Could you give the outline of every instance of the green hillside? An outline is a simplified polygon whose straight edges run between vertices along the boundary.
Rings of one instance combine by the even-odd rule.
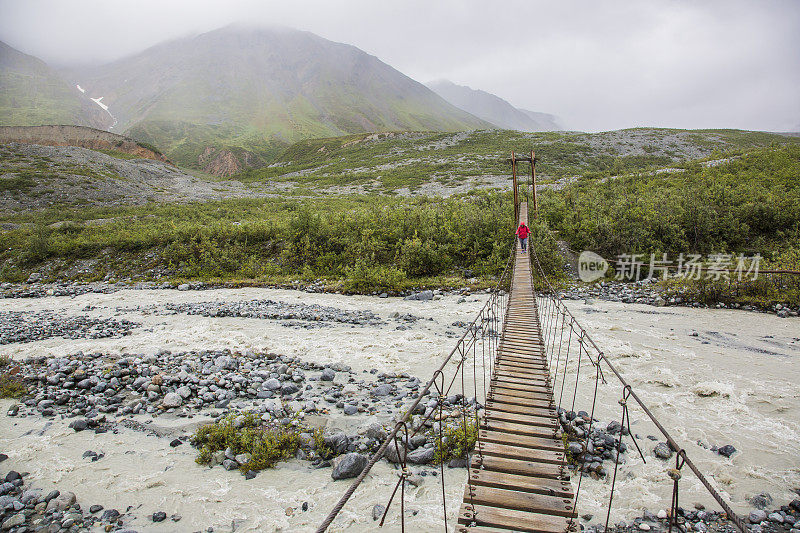
[[[70,76],[94,97],[101,96],[119,122],[118,129],[132,136],[161,147],[172,160],[191,167],[200,167],[199,156],[208,147],[235,152],[243,166],[259,166],[291,143],[306,138],[337,136],[363,132],[405,130],[457,131],[492,126],[448,103],[424,86],[355,47],[326,40],[310,33],[283,28],[258,29],[234,25],[197,36],[164,43],[132,57],[100,67],[71,72]]]
[[[359,186],[368,191],[390,192],[405,189],[414,190],[427,183],[439,183],[443,188],[461,185],[509,187],[510,167],[506,161],[512,150],[534,150],[541,163],[537,168],[537,177],[543,183],[560,179],[586,175],[609,176],[636,170],[665,167],[690,159],[701,159],[715,154],[735,154],[747,149],[800,142],[798,138],[769,133],[734,130],[686,130],[642,128],[599,133],[561,132],[526,133],[500,130],[486,130],[452,134],[414,132],[362,135],[299,141],[288,148],[267,167],[248,171],[235,178],[246,181],[292,182],[311,190],[346,185]]]
[[[111,119],[106,112],[71,86],[54,70],[41,60],[21,52],[0,41],[0,126],[30,126],[55,124],[64,125],[80,125],[104,129],[111,125]]]
[[[75,93],[52,69],[39,59],[22,53],[0,41],[0,125],[19,126],[50,124],[77,124],[83,119],[81,102]]]

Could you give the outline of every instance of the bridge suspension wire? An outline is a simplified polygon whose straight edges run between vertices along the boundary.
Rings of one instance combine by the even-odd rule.
[[[561,346],[556,350],[556,346],[553,342],[561,315],[561,334],[567,316],[570,332],[578,335],[578,359],[572,408],[573,412],[578,385],[578,376],[581,368],[580,361],[583,353],[595,369],[594,389],[587,438],[587,442],[591,434],[599,383],[606,383],[602,366],[606,367],[623,387],[623,394],[619,402],[622,407],[621,424],[619,437],[615,444],[616,457],[606,519],[606,532],[609,523],[623,434],[626,430],[644,461],[644,456],[630,431],[630,419],[629,404],[631,399],[641,409],[666,440],[668,445],[676,454],[676,467],[668,470],[667,474],[673,481],[673,494],[670,509],[670,532],[674,526],[681,528],[678,522],[678,481],[681,477],[681,470],[684,466],[688,467],[724,511],[731,522],[743,533],[747,533],[747,527],[743,520],[739,517],[688,456],[686,450],[680,447],[663,425],[647,406],[620,372],[599,347],[588,332],[578,321],[565,304],[544,270],[534,247],[530,246],[531,253],[538,277],[544,285],[543,290],[537,292],[537,299],[541,302],[540,306],[549,317],[545,317],[546,331],[544,336],[550,340],[551,353],[547,355],[550,361],[555,360],[554,376],[558,379],[561,351]],[[580,493],[583,475],[579,475],[575,497],[577,503]],[[566,360],[564,366],[564,375],[561,382],[563,387],[566,370]],[[568,342],[567,357],[571,343]],[[559,397],[559,409],[562,403]]]
[[[484,362],[488,359],[488,368],[483,364],[482,376],[488,377],[497,355],[499,336],[498,332],[502,330],[509,297],[504,288],[510,281],[515,250],[512,245],[510,255],[501,276],[486,302],[466,329],[452,350],[445,358],[412,404],[394,424],[391,430],[370,458],[365,467],[348,488],[318,527],[317,533],[325,532],[375,465],[386,453],[388,447],[393,444],[402,470],[384,511],[380,525],[386,520],[392,503],[399,489],[400,495],[401,530],[405,531],[405,486],[410,475],[407,463],[408,447],[411,440],[421,431],[434,415],[438,414],[438,427],[434,424],[434,433],[440,450],[444,439],[444,406],[445,400],[460,376],[460,389],[461,425],[465,433],[464,442],[468,441],[468,429],[466,392],[468,392],[464,374],[467,361],[472,358],[473,372],[473,396],[476,424],[478,420],[478,410],[482,407],[478,402],[477,368],[478,361]],[[418,409],[423,398],[433,390],[437,393],[437,406],[433,409],[427,409],[423,418],[410,432],[408,425],[412,416]],[[447,530],[447,509],[444,472],[444,461],[441,461],[439,477],[442,485],[442,500],[445,530]],[[449,383],[445,375],[446,368],[453,360],[456,365]],[[481,341],[481,359],[476,345]],[[398,433],[402,430],[404,439],[397,440]],[[479,432],[475,437],[480,440]]]

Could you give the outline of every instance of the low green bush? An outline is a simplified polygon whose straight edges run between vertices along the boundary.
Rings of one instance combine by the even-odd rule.
[[[438,433],[431,431],[431,437],[435,442],[435,447],[434,462],[438,464],[457,458],[466,459],[469,453],[474,449],[478,434],[478,427],[474,417],[468,417],[465,421],[462,417],[456,423],[450,422],[443,422],[442,433],[442,439],[439,440]]]

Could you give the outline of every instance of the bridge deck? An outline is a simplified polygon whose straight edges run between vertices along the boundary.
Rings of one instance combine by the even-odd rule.
[[[574,496],[565,465],[564,448],[558,423],[534,294],[531,283],[531,267],[528,253],[523,253],[517,244],[513,276],[507,313],[484,412],[479,430],[480,435],[469,472],[470,477],[458,518],[457,533],[519,531],[545,533],[564,533],[570,529],[570,518],[575,516]],[[520,221],[527,221],[527,204],[520,205]]]

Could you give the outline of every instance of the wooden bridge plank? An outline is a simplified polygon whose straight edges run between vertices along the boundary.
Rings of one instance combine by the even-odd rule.
[[[570,523],[568,518],[545,515],[510,509],[505,509],[480,505],[476,505],[466,509],[462,509],[458,519],[459,524],[469,524],[473,522],[480,526],[498,527],[529,533],[565,533]]]
[[[480,428],[493,431],[505,432],[513,434],[547,438],[552,439],[559,439],[560,435],[553,428],[549,428],[522,424],[516,424],[496,419],[482,419]]]
[[[468,497],[470,502],[479,505],[504,508],[556,516],[572,517],[576,516],[571,498],[562,498],[492,487],[478,486],[472,487],[468,486],[465,501]]]
[[[470,473],[470,483],[474,485],[481,485],[499,488],[505,488],[518,491],[567,498],[573,497],[573,488],[571,483],[567,480],[563,480],[540,478],[534,478],[506,473],[496,472],[475,468]]]
[[[490,430],[480,430],[481,439],[486,442],[496,442],[519,447],[525,447],[537,449],[556,451],[564,451],[564,446],[562,441],[551,438],[538,437],[498,432]]]
[[[557,421],[552,417],[545,415],[540,416],[535,414],[529,415],[517,413],[511,413],[494,409],[490,410],[487,409],[484,413],[484,418],[489,425],[498,421],[507,422],[520,425],[527,425],[555,429],[559,427]]]
[[[552,451],[519,447],[508,445],[504,443],[484,442],[476,444],[476,450],[485,455],[538,462],[542,462],[560,465],[564,463],[565,457],[563,450],[559,451]]]

